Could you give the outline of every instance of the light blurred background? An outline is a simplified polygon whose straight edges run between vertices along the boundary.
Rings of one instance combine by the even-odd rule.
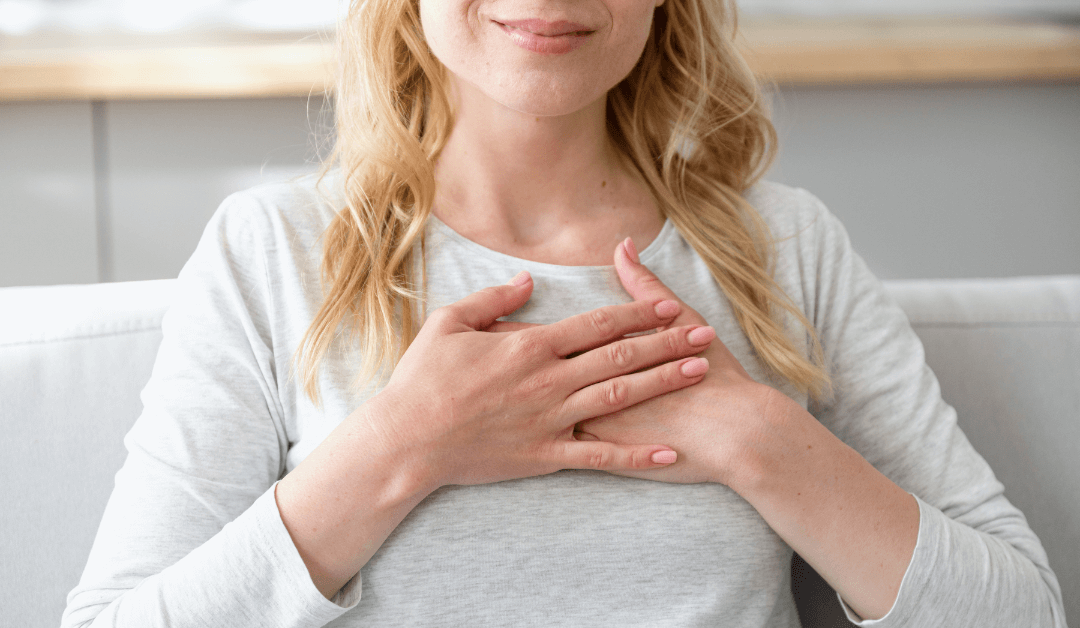
[[[857,248],[881,278],[988,277],[1080,273],[1080,0],[741,0],[749,50],[770,86],[782,150],[770,178],[814,191],[843,220]],[[342,4],[336,0],[193,0],[174,4],[129,0],[0,0],[0,286],[97,282],[176,277],[214,209],[232,191],[313,171],[330,135],[329,100],[321,94],[329,62],[327,42]]]

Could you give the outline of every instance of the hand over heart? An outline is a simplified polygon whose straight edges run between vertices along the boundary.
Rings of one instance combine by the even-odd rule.
[[[624,444],[664,442],[678,452],[678,462],[665,468],[637,471],[617,471],[619,475],[676,483],[718,482],[730,485],[749,464],[748,456],[755,448],[753,442],[763,440],[767,422],[763,420],[771,404],[790,402],[781,392],[752,379],[722,342],[715,340],[699,355],[709,360],[709,370],[704,380],[695,386],[666,393],[617,412],[579,422],[574,436],[580,440],[600,440]],[[615,266],[623,286],[635,300],[668,299],[680,301],[682,308],[680,315],[665,328],[690,325],[702,325],[689,333],[704,337],[714,337],[715,333],[702,316],[683,302],[646,267],[639,262],[632,241],[628,239],[615,250]]]

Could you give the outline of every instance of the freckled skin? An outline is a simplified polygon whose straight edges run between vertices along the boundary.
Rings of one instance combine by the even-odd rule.
[[[640,57],[650,29],[654,10],[664,0],[570,0],[562,2],[546,2],[542,0],[420,0],[420,16],[425,36],[434,54],[452,73],[452,80],[465,98],[473,88],[510,109],[539,116],[556,116],[575,112],[600,99],[630,72]],[[568,53],[557,55],[538,54],[518,48],[494,20],[520,20],[529,18],[551,21],[565,20],[580,23],[595,31],[584,45]]]

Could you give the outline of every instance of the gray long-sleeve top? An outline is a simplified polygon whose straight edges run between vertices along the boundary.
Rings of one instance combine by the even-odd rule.
[[[164,338],[151,380],[143,392],[144,411],[124,441],[129,453],[116,482],[81,582],[70,594],[62,626],[246,626],[294,628],[325,626],[655,626],[797,627],[799,623],[789,587],[791,550],[745,500],[721,484],[675,485],[578,470],[481,486],[445,486],[428,497],[403,521],[359,574],[331,601],[316,591],[280,517],[272,494],[275,482],[299,464],[339,422],[376,390],[354,386],[358,347],[338,347],[322,371],[323,408],[313,407],[291,375],[290,359],[321,300],[319,239],[334,210],[310,178],[234,194],[220,208],[180,277],[178,299],[163,321]],[[867,627],[1065,627],[1060,590],[1040,543],[988,467],[959,429],[905,317],[852,249],[842,225],[812,196],[803,191],[765,182],[747,194],[779,240],[775,278],[819,332],[838,394],[828,404],[807,407],[828,428],[919,501],[919,540],[894,606],[882,620],[858,623]],[[433,218],[427,227],[428,310],[527,270],[534,276],[534,296],[512,319],[546,324],[599,306],[630,301],[611,267],[568,267],[516,259],[472,243]],[[756,357],[702,260],[668,221],[640,259],[708,322],[750,375],[783,391],[806,406],[809,400],[773,378]]]

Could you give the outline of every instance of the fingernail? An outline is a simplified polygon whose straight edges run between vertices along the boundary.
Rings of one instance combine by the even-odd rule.
[[[707,359],[703,358],[693,358],[682,364],[680,368],[681,373],[687,377],[696,377],[704,374],[708,371],[709,363]]]
[[[508,283],[508,285],[519,286],[523,285],[529,281],[530,277],[529,273],[526,271],[521,271],[511,279]]]
[[[664,450],[653,453],[651,457],[652,462],[656,464],[670,464],[676,462],[677,458],[677,453],[672,450]]]
[[[640,264],[640,260],[634,244],[632,238],[627,237],[624,243],[624,247],[628,256],[630,260],[637,264]]]
[[[698,346],[707,344],[716,337],[715,330],[709,326],[694,328],[688,335],[688,340],[691,345]]]
[[[655,308],[655,312],[658,317],[665,319],[677,316],[681,308],[678,302],[671,300],[664,300],[656,304]]]

